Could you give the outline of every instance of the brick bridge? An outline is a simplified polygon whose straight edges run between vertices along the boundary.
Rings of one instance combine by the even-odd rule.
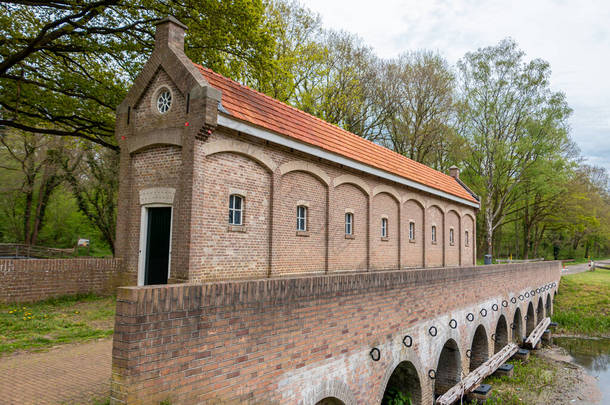
[[[387,386],[397,386],[411,394],[415,404],[433,404],[434,394],[441,394],[509,342],[519,341],[533,330],[538,321],[552,312],[552,302],[560,277],[560,262],[542,262],[471,267],[352,273],[245,281],[120,288],[118,298],[113,353],[112,403],[146,404],[169,400],[174,404],[196,403],[213,404],[380,404]]]

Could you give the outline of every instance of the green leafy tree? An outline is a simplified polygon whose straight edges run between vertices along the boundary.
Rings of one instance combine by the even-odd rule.
[[[458,129],[469,145],[468,156],[465,161],[468,181],[482,198],[483,223],[487,253],[492,255],[495,230],[501,226],[508,212],[515,207],[520,197],[518,187],[523,184],[528,173],[539,159],[554,153],[557,147],[556,136],[565,137],[566,120],[571,112],[562,93],[552,92],[549,87],[550,68],[547,62],[537,59],[525,63],[523,53],[514,41],[507,39],[492,47],[483,48],[468,54],[458,62],[459,80]]]
[[[176,1],[160,2],[149,0],[124,1],[114,0],[68,0],[54,2],[8,1],[0,4],[0,125],[32,133],[80,137],[112,149],[118,149],[113,138],[115,109],[153,48],[154,23],[167,15],[174,15],[189,26],[186,42],[187,53],[193,60],[204,64],[223,74],[246,82],[252,78],[270,74],[274,41],[264,15],[266,9],[260,0],[238,0],[229,2],[209,0],[180,2]]]

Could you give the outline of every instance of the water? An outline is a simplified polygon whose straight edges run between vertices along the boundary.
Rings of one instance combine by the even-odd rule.
[[[574,360],[574,362],[584,367],[589,374],[597,378],[599,387],[602,393],[602,403],[610,403],[610,339],[564,338],[553,338],[553,343],[567,350]]]

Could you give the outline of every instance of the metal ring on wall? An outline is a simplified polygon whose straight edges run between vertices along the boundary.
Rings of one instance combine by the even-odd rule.
[[[449,326],[453,329],[455,329],[457,326],[457,321],[455,319],[451,319],[449,323]]]
[[[523,295],[519,295],[518,299],[519,297],[519,300],[523,301],[524,297]]]
[[[494,311],[498,311],[499,308],[497,304],[494,303],[492,306],[492,310]]]
[[[507,306],[508,308],[508,301],[504,300],[502,302],[502,306],[506,308]]]
[[[535,296],[536,293],[533,289],[532,291],[531,289],[530,294],[532,297]]]
[[[529,316],[527,315],[525,315],[524,318],[525,321],[529,320]]]
[[[469,322],[472,322],[474,319],[474,314],[472,313],[468,313],[466,317]]]
[[[405,347],[411,347],[413,342],[413,340],[411,336],[407,335],[406,334],[403,338],[402,342]],[[408,339],[408,343],[406,342]]]
[[[435,336],[437,335],[437,328],[435,326],[431,326],[429,329],[429,331],[430,335],[434,337]]]
[[[511,329],[514,330],[516,329],[516,325],[513,323],[511,323],[510,326]]]
[[[525,292],[525,298],[529,298],[530,296],[529,292]]]
[[[471,358],[472,352],[469,348],[466,352],[466,356],[467,358]]]
[[[428,375],[430,379],[434,380],[436,377],[436,370],[431,369],[428,371]]]
[[[495,343],[496,341],[496,335],[494,332],[491,336],[491,338]]]
[[[511,300],[511,301],[514,305],[517,301],[517,298],[516,297],[512,297]]]
[[[370,350],[370,355],[373,361],[379,361],[380,359],[380,351],[378,348],[374,348]]]
[[[486,317],[487,313],[487,311],[484,307],[483,309],[481,309],[480,313],[482,317]]]

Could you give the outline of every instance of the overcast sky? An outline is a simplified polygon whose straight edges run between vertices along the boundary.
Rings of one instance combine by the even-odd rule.
[[[407,50],[424,49],[437,50],[453,64],[467,52],[498,43],[503,38],[512,37],[527,54],[528,59],[541,58],[550,62],[552,70],[551,84],[553,89],[563,91],[574,111],[570,120],[572,136],[589,162],[610,169],[610,1],[542,0],[376,0],[301,0],[305,6],[321,15],[325,27],[345,30],[357,34],[383,58],[392,58]]]

